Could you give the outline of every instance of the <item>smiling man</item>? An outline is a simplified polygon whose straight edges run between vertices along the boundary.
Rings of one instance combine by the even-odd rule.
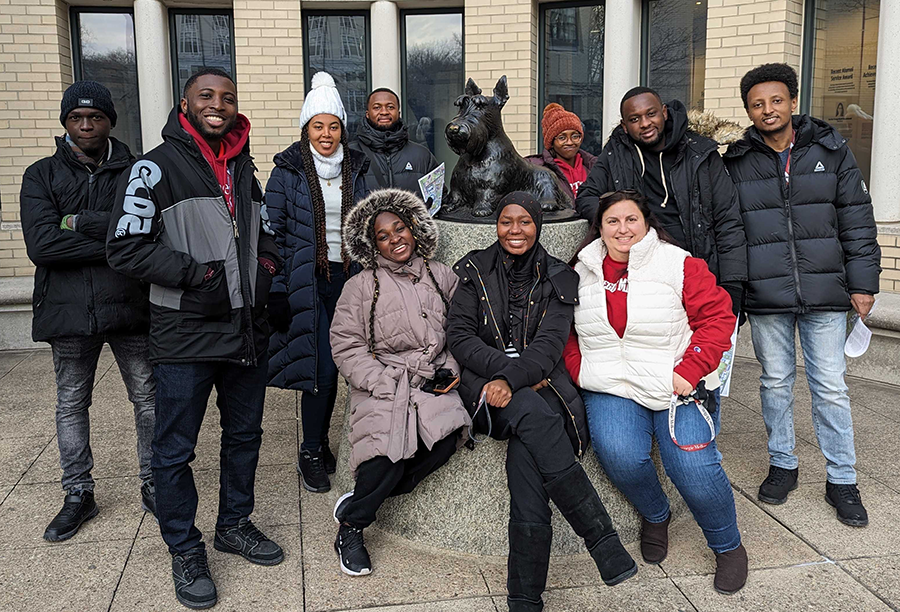
[[[747,278],[746,241],[741,220],[737,193],[726,171],[714,140],[689,130],[686,107],[677,99],[664,104],[656,91],[645,87],[635,87],[625,94],[620,104],[621,120],[602,150],[587,179],[578,190],[576,209],[583,218],[593,222],[602,193],[633,188],[649,199],[652,213],[679,246],[705,262],[732,299],[732,311],[738,313],[742,296],[742,282]]]
[[[850,526],[865,526],[869,520],[856,484],[854,437],[849,396],[844,380],[845,366],[846,313],[852,308],[863,318],[869,313],[879,288],[880,254],[872,205],[864,180],[845,138],[828,123],[804,114],[797,115],[798,79],[794,69],[785,64],[765,64],[746,73],[739,84],[743,103],[753,126],[725,153],[725,162],[740,194],[741,209],[748,240],[749,278],[746,301],[755,353],[763,369],[760,383],[762,410],[768,436],[769,474],[758,490],[759,501],[781,505],[798,483],[798,458],[795,452],[793,384],[796,376],[795,333],[798,329],[812,401],[812,414],[819,446],[826,459],[826,502],[835,507],[838,520]]]
[[[394,187],[421,195],[418,183],[418,179],[435,169],[438,165],[436,159],[426,147],[410,141],[407,128],[400,117],[400,105],[398,95],[388,88],[378,88],[368,95],[365,119],[358,130],[357,139],[349,144],[351,148],[363,152],[372,162],[366,177],[367,187],[370,192],[380,188]]]
[[[238,112],[236,86],[222,70],[206,67],[186,82],[182,100],[172,111],[162,133],[164,142],[135,163],[120,186],[107,240],[108,258],[114,269],[150,284],[150,354],[157,386],[153,469],[157,490],[157,514],[163,538],[171,552],[176,598],[188,608],[205,608],[216,604],[217,594],[208,566],[202,535],[194,523],[198,499],[190,466],[210,393],[215,387],[222,429],[220,461],[220,493],[214,547],[261,565],[275,565],[283,560],[283,550],[259,531],[249,519],[254,506],[254,483],[262,432],[261,424],[267,372],[268,320],[266,303],[279,258],[249,151],[249,120]]]

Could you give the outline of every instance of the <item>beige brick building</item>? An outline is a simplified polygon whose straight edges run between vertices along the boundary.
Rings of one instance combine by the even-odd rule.
[[[852,142],[862,143],[857,155],[869,172],[883,252],[882,290],[900,291],[900,206],[888,176],[900,159],[882,134],[897,134],[896,120],[874,112],[868,99],[892,99],[900,93],[897,44],[883,33],[900,24],[899,3],[874,0],[861,1],[862,14],[837,14],[827,0],[594,0],[561,3],[524,0],[389,1],[207,0],[0,0],[0,284],[32,274],[19,223],[19,190],[22,173],[31,162],[54,151],[53,137],[63,134],[58,118],[61,92],[79,75],[87,78],[98,58],[92,51],[121,41],[132,70],[136,59],[135,98],[118,111],[131,117],[130,139],[146,151],[159,142],[159,131],[176,98],[176,84],[199,61],[184,59],[191,53],[228,55],[239,89],[241,111],[252,120],[252,147],[264,182],[274,155],[300,136],[296,120],[316,61],[358,80],[358,91],[345,102],[351,112],[359,108],[359,92],[384,85],[400,92],[405,104],[426,85],[414,80],[414,57],[434,37],[447,34],[443,23],[460,24],[451,41],[459,43],[458,85],[435,91],[431,104],[448,106],[470,76],[487,92],[501,75],[508,76],[510,99],[504,111],[504,127],[522,155],[537,152],[541,107],[551,100],[569,101],[602,138],[616,124],[620,94],[640,82],[685,98],[684,103],[748,124],[739,96],[739,79],[750,68],[763,62],[786,61],[802,74],[801,98],[808,108],[827,119],[843,70],[854,78],[854,98],[837,104],[841,116],[853,105],[863,113],[845,123]],[[423,141],[441,157],[442,123],[418,112]],[[104,23],[123,14],[132,32],[123,36]],[[861,65],[844,68],[837,50],[864,57]]]

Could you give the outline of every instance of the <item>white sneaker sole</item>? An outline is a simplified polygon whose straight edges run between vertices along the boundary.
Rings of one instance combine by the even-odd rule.
[[[347,499],[353,496],[354,492],[355,491],[351,490],[340,497],[336,502],[333,509],[333,518],[336,524],[340,524],[340,521],[337,516],[337,511],[341,504]],[[360,574],[354,574],[347,570],[343,570],[347,573],[351,575],[362,575]]]
[[[339,562],[342,572],[347,575],[355,577],[368,575],[371,574],[372,570],[371,568],[367,568],[358,572],[351,570],[344,565],[340,555],[338,555]]]

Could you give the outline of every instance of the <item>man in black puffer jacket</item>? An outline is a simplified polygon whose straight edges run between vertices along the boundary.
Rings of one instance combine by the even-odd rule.
[[[599,197],[607,192],[633,188],[648,197],[653,213],[678,245],[695,257],[705,260],[721,286],[730,294],[735,315],[740,310],[743,283],[747,278],[746,240],[741,220],[737,193],[718,152],[716,142],[689,129],[686,109],[678,99],[664,105],[655,90],[637,86],[626,93],[620,104],[622,119],[598,156],[586,181],[579,188],[575,207],[582,218],[593,221],[597,211]]]
[[[436,159],[426,147],[409,141],[408,129],[400,118],[400,109],[399,98],[391,89],[380,88],[373,91],[367,99],[367,107],[365,119],[360,126],[356,140],[350,143],[350,148],[365,153],[372,163],[366,176],[366,185],[368,193],[380,188],[392,187],[402,189],[421,195],[418,180],[439,166]]]
[[[880,255],[872,206],[865,182],[845,139],[831,125],[807,115],[791,116],[797,107],[798,79],[793,69],[785,64],[767,64],[749,71],[740,82],[743,103],[753,124],[742,139],[729,147],[724,159],[740,194],[741,210],[748,241],[749,277],[745,299],[756,356],[762,365],[761,394],[763,414],[769,436],[770,472],[757,493],[761,501],[780,505],[798,482],[798,457],[794,454],[793,387],[795,376],[795,326],[799,328],[819,445],[826,458],[826,500],[837,509],[838,520],[851,526],[864,526],[869,522],[856,485],[855,456],[850,404],[844,379],[845,363],[846,312],[852,308],[865,318],[879,289]]]
[[[60,120],[68,133],[56,141],[56,153],[31,165],[24,174],[20,199],[22,224],[28,256],[36,266],[33,305],[33,340],[51,343],[57,387],[56,425],[65,500],[63,507],[43,534],[48,541],[62,541],[75,535],[82,523],[96,515],[89,416],[95,372],[104,342],[110,345],[134,407],[143,509],[154,513],[155,507],[150,461],[154,422],[154,382],[148,354],[148,312],[146,291],[138,281],[129,279],[111,269],[106,260],[105,239],[118,180],[134,159],[126,145],[108,135],[117,118],[110,92],[101,84],[82,80],[69,87],[62,97]]]

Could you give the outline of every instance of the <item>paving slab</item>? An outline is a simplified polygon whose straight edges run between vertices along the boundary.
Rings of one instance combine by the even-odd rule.
[[[0,354],[0,379],[7,375],[10,371],[27,358],[34,351],[2,351]]]
[[[900,494],[868,477],[861,476],[859,485],[863,501],[869,514],[870,526],[863,528],[846,526],[837,521],[835,511],[824,499],[825,484],[803,484],[791,493],[786,503],[778,506],[759,504],[766,512],[775,517],[800,538],[804,539],[828,558],[841,560],[878,555],[887,555],[900,551],[900,529],[896,529],[900,521]]]
[[[900,608],[900,554],[881,557],[863,558],[840,562],[840,565],[849,573],[873,591],[883,599],[891,603],[896,608]]]
[[[765,425],[761,415],[759,412],[746,407],[734,399],[730,398],[722,398],[722,412],[720,418],[720,435],[729,434],[755,434],[765,430]]]
[[[723,458],[722,463],[726,473],[733,485],[755,496],[759,486],[768,474],[769,458],[765,428],[759,432],[739,434],[720,434],[717,438],[717,444]],[[799,457],[800,483],[822,483],[826,482],[825,460],[818,448],[798,438],[795,447],[795,454]]]
[[[136,435],[132,424],[131,430],[117,431],[108,431],[100,433],[91,432],[91,448],[94,464],[91,474],[95,480],[130,476],[134,478],[135,487],[140,487],[137,477],[140,472],[136,447]],[[22,484],[49,483],[59,483],[62,473],[59,461],[58,446],[55,439],[40,456],[22,478]]]
[[[877,413],[890,419],[896,423],[900,421],[900,403],[898,399],[900,395],[900,387],[869,381],[863,379],[847,377],[851,401],[851,406],[862,405]]]
[[[728,596],[717,593],[713,588],[713,576],[691,576],[673,577],[674,582],[698,612],[719,612],[764,610],[768,612],[797,612],[801,611],[818,612],[886,612],[891,609],[847,573],[831,562],[797,567],[757,570],[751,571],[746,586],[736,594]]]
[[[206,542],[211,574],[216,583],[219,600],[216,610],[241,611],[303,610],[303,589],[299,530],[296,525],[269,528],[266,533],[285,549],[285,560],[277,566],[266,567],[253,564],[236,555],[219,552],[213,548],[211,538]],[[161,538],[149,539],[138,539],[122,575],[122,579],[111,606],[110,611],[159,612],[184,612],[185,608],[176,601],[171,574],[171,556]]]
[[[748,553],[749,567],[755,569],[779,567],[822,561],[823,557],[812,548],[739,493],[735,496],[738,524],[742,541]],[[708,547],[703,533],[691,515],[670,526],[670,545],[668,557],[661,565],[667,576],[710,574],[715,573],[715,555]]]
[[[61,508],[64,496],[58,483],[46,484],[17,485],[0,506],[0,524],[15,526],[15,529],[4,530],[0,538],[0,549],[43,548],[62,548],[70,545],[96,541],[104,542],[134,539],[144,513],[140,507],[140,497],[138,485],[129,479],[110,479],[98,483],[95,490],[95,498],[100,511],[98,516],[83,524],[77,535],[63,542],[51,543],[43,540],[42,536],[47,525]]]
[[[0,485],[0,507],[5,502],[9,494],[15,486],[11,485]]]
[[[20,481],[29,469],[39,458],[44,453],[54,454],[58,457],[58,452],[53,433],[40,436],[17,438],[0,438],[0,484],[13,485]]]
[[[373,526],[365,531],[366,545],[372,559],[373,573],[367,576],[355,578],[344,575],[340,570],[332,545],[338,528],[331,517],[335,496],[324,494],[312,494],[302,490],[301,495],[303,556],[307,612],[394,605],[489,595],[488,588],[478,566],[477,557],[410,545],[407,541],[380,531]]]
[[[365,608],[366,612],[497,612],[497,608],[490,597],[478,597],[474,598],[463,598],[451,600],[435,601],[407,605]],[[334,612],[345,612],[342,610]]]
[[[580,612],[593,611],[616,612],[686,612],[694,610],[689,601],[679,591],[670,579],[655,578],[650,580],[638,581],[631,579],[614,587],[599,586],[549,590],[544,596],[546,612]],[[505,597],[494,597],[499,612],[504,612],[508,610]]]
[[[60,548],[37,548],[28,550],[0,551],[0,584],[5,585],[0,591],[0,609],[11,611],[65,612],[107,610],[131,547],[131,541],[80,543]]]
[[[854,437],[857,454],[857,471],[872,477],[900,493],[900,456],[897,452],[900,424],[862,405],[853,406]]]

